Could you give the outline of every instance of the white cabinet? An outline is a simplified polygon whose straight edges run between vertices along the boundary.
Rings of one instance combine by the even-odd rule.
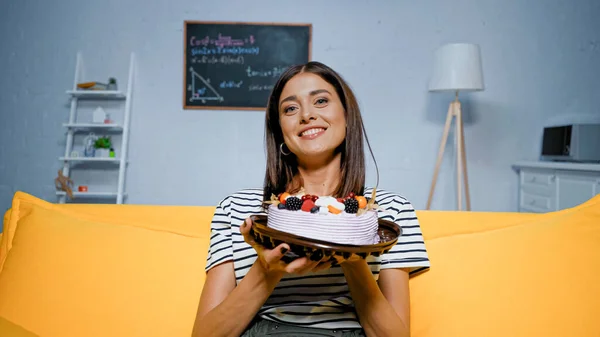
[[[520,212],[532,212],[541,213],[565,209],[579,205],[600,193],[600,164],[592,164],[557,162],[520,162],[513,165],[519,175],[519,203],[518,208]]]

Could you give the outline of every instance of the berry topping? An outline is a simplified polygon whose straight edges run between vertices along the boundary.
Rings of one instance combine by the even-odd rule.
[[[302,201],[298,198],[294,196],[293,196],[286,199],[286,208],[289,210],[300,210],[302,206]]]
[[[280,203],[277,205],[278,209],[285,209],[286,207],[286,205],[282,203]]]
[[[314,203],[319,197],[315,195],[312,195],[311,198],[311,199]]]
[[[354,192],[350,192],[348,196],[350,198],[354,198],[355,196]]]
[[[346,213],[350,213],[352,214],[357,213],[359,207],[359,203],[357,199],[351,198],[349,199],[348,199],[344,202],[345,208]]]
[[[320,207],[319,206],[315,206],[309,211],[314,214],[319,212],[320,211]]]
[[[305,199],[303,203],[301,209],[306,212],[310,212],[315,206],[314,202],[310,199]]]

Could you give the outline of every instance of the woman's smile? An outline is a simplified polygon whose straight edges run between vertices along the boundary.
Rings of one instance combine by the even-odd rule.
[[[316,138],[320,136],[325,133],[326,129],[321,127],[310,127],[312,128],[304,129],[299,135],[299,137],[305,140],[311,140]]]

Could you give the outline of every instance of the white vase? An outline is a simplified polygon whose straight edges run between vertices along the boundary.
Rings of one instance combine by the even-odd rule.
[[[95,156],[97,157],[104,158],[108,158],[109,156],[109,149],[99,148],[97,148],[96,151]]]

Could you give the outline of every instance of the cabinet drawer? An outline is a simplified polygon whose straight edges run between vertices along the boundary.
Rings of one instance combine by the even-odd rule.
[[[522,190],[521,193],[521,207],[524,208],[538,210],[542,212],[549,212],[555,210],[555,197],[550,197],[542,196],[531,194]]]
[[[522,177],[522,184],[530,185],[545,186],[549,187],[555,184],[555,178],[556,178],[555,174],[548,172],[524,171],[523,170]]]
[[[523,191],[532,194],[552,198],[556,193],[556,177],[553,173],[545,172],[527,171],[523,171],[521,175],[521,187]]]

